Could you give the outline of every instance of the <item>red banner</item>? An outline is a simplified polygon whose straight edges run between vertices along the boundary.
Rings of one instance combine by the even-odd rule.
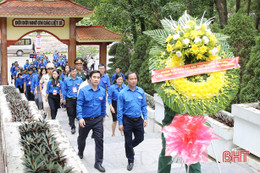
[[[190,64],[181,66],[168,68],[164,69],[156,70],[152,72],[152,83],[161,82],[163,81],[175,79],[182,78],[195,75],[209,73],[213,72],[226,70],[236,68],[240,65],[238,64],[239,60],[239,57],[234,57],[236,58],[225,59],[221,59],[210,61],[203,62]]]

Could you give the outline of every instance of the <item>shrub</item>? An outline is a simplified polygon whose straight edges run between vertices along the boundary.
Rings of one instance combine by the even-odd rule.
[[[126,36],[124,36],[118,44],[117,46],[115,58],[115,62],[109,66],[112,68],[106,72],[111,76],[115,73],[115,67],[119,66],[121,67],[121,71],[122,73],[126,73],[129,67],[130,63],[129,61],[130,61],[132,47],[133,47],[130,39]]]
[[[235,13],[228,21],[228,22],[227,26],[223,29],[224,34],[231,36],[229,37],[231,38],[227,39],[228,42],[231,47],[233,52],[235,56],[239,56],[240,58],[239,63],[241,67],[240,70],[240,84],[242,81],[242,76],[245,71],[245,67],[249,59],[249,55],[251,50],[251,47],[255,45],[255,41],[254,39],[257,34],[257,32],[255,28],[254,27],[254,20],[252,16],[248,16],[244,14],[240,13]],[[236,97],[235,102],[238,103],[240,102],[239,97]],[[238,96],[240,92],[239,90],[238,94]]]
[[[250,54],[250,58],[246,66],[246,70],[245,73],[242,78],[241,89],[241,91],[239,95],[240,101],[241,102],[243,103],[248,102],[253,102],[260,101],[260,56],[260,51],[259,53],[260,47],[260,36],[256,37],[256,44],[252,49]]]

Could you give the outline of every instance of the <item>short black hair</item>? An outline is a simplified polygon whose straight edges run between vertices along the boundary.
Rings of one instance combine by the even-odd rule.
[[[98,67],[100,67],[104,66],[105,68],[105,64],[99,64]]]
[[[28,70],[28,72],[31,71],[33,71],[33,68],[30,67]]]
[[[115,69],[119,68],[120,69],[122,68],[118,66],[116,67],[115,68]]]
[[[69,72],[74,71],[72,70],[76,70],[76,66],[75,68],[74,66],[70,68]]]
[[[131,74],[135,73],[137,77],[138,80],[138,75],[136,71],[129,71],[125,73],[125,77],[128,81],[128,76]]]
[[[89,77],[91,78],[93,74],[98,73],[100,74],[100,78],[101,76],[101,72],[97,70],[94,70],[89,73]]]
[[[113,84],[115,84],[117,79],[120,77],[124,78],[122,77],[124,76],[120,73],[118,74],[116,74],[115,81],[114,79]]]

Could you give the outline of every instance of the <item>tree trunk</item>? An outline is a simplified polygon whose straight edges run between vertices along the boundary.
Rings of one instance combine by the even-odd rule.
[[[131,15],[130,17],[131,23],[131,31],[133,35],[134,44],[136,42],[137,38],[136,22],[135,17],[133,15],[134,10],[133,7],[134,9],[132,2],[132,0],[128,0],[129,7],[130,5],[129,11]]]
[[[240,8],[240,0],[236,0],[236,12],[238,12]]]
[[[189,0],[189,15],[193,16],[192,15],[192,0]]]
[[[251,0],[248,0],[248,2],[247,13],[249,16],[250,10]]]
[[[227,7],[226,0],[215,0],[216,7],[219,15],[220,24],[220,28],[223,29],[226,24],[227,26]]]
[[[259,29],[258,25],[259,27],[260,17],[260,10],[257,10],[256,14],[256,27],[257,31]],[[258,2],[257,9],[260,9],[260,0],[258,0]]]
[[[213,17],[214,15],[214,0],[210,0],[209,3],[209,8],[210,6],[209,10],[210,8],[209,13],[209,17]]]
[[[140,16],[142,17],[139,17],[140,24],[141,28],[141,32],[142,34],[144,30],[145,32],[145,22],[144,17]],[[140,6],[140,10],[143,11],[143,1],[141,0],[139,4]]]

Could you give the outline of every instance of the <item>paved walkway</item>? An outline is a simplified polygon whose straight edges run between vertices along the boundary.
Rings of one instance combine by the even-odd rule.
[[[105,168],[107,173],[130,173],[126,169],[127,164],[127,160],[125,156],[124,143],[124,139],[116,128],[116,136],[114,137],[111,136],[111,129],[112,119],[111,117],[107,117],[104,123],[104,160],[103,165]],[[137,173],[156,173],[158,166],[158,158],[161,148],[161,142],[160,133],[150,133],[145,135],[145,139],[140,145],[135,148],[135,162],[134,169],[130,172]],[[82,161],[90,173],[95,173],[99,172],[94,168],[95,152],[95,144],[93,139],[91,139],[91,132],[87,138],[86,147],[84,153],[84,157]],[[258,172],[244,163],[231,163],[233,164],[228,163],[222,164],[220,166],[222,173],[256,173]],[[78,132],[73,135],[70,132],[70,128],[68,124],[68,120],[66,111],[59,109],[57,117],[60,123],[68,137],[71,143],[77,152],[77,142]],[[213,161],[209,160],[209,163],[202,163],[202,173],[218,173],[217,164]],[[185,173],[184,167],[179,163],[173,163],[171,173]]]

